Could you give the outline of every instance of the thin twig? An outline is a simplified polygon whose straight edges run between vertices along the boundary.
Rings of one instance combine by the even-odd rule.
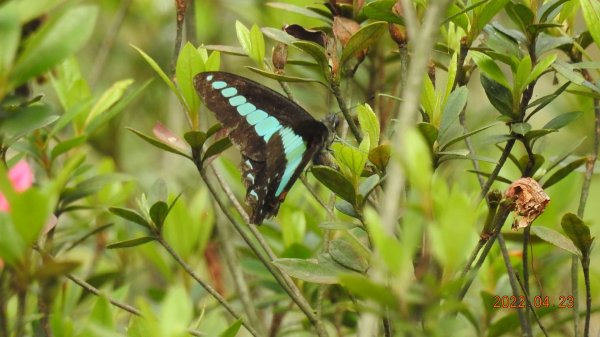
[[[325,203],[319,196],[314,189],[309,183],[305,176],[301,174],[300,179],[309,192],[320,205],[325,209],[328,214],[330,218],[335,218],[335,214],[334,213]]]
[[[81,287],[85,290],[96,296],[104,296],[112,305],[130,313],[136,316],[142,317],[142,314],[140,310],[134,307],[116,300],[105,295],[103,295],[101,291],[93,286],[82,279],[72,274],[66,274],[66,277],[76,284]],[[188,329],[187,332],[194,336],[205,336],[205,334],[201,332],[192,329]]]
[[[513,295],[518,299],[520,295],[519,289],[518,276],[515,271],[511,263],[507,248],[503,237],[500,232],[497,236],[498,242],[507,272],[509,278],[509,282]],[[526,316],[523,310],[518,305],[516,309],[519,321],[522,330],[522,334],[525,336],[532,337],[531,327],[529,321]],[[527,292],[523,291],[526,298],[527,302],[530,302],[527,296]]]
[[[493,230],[491,236],[485,244],[477,261],[466,277],[465,283],[457,295],[457,299],[461,302],[474,280],[476,274],[483,264],[497,236],[505,222],[513,206],[512,201],[505,200],[501,202],[493,222]]]
[[[94,59],[94,66],[91,72],[90,79],[90,86],[94,86],[100,76],[104,71],[104,67],[107,57],[112,49],[116,37],[132,4],[133,0],[126,0],[122,2],[118,12],[107,31],[106,35]]]
[[[259,336],[258,332],[238,313],[234,310],[232,306],[212,287],[200,278],[192,269],[177,253],[163,237],[159,235],[156,237],[157,241],[174,259],[186,272],[189,275],[199,284],[214,298],[236,319],[241,321],[243,326],[254,336]]]
[[[518,275],[516,275],[517,279],[522,290],[525,294],[526,301],[527,305],[530,309],[538,325],[542,331],[543,334],[547,337],[548,337],[548,334],[545,327],[542,324],[539,316],[535,310],[530,300],[529,294],[526,292],[523,284],[518,277]],[[530,330],[529,332],[529,336],[533,335],[532,334]]]
[[[478,200],[481,201],[487,194],[493,183],[497,177],[500,171],[504,165],[517,139],[511,138],[513,139],[508,140],[499,160],[496,166],[493,171],[488,178],[481,191]]]
[[[339,84],[335,83],[331,83],[331,88],[332,92],[345,119],[351,131],[358,143],[362,142],[363,136],[361,132],[356,124],[353,119],[340,91]]]
[[[181,47],[183,38],[183,28],[184,24],[187,5],[186,0],[175,0],[176,10],[176,34],[173,52],[170,69],[173,76],[176,68],[177,61]]]
[[[103,296],[100,290],[96,288],[82,279],[72,274],[66,274],[66,277],[76,284],[84,289],[89,292],[97,296]],[[142,316],[141,311],[129,305],[113,299],[107,297],[107,300],[113,305],[134,315],[138,316]]]
[[[249,247],[274,277],[275,279],[282,287],[305,314],[309,320],[314,326],[318,336],[327,336],[327,332],[323,328],[321,321],[317,318],[312,309],[306,300],[300,293],[298,289],[290,286],[285,278],[290,278],[287,275],[280,273],[264,255],[256,244],[251,239],[241,225],[227,209],[225,204],[218,195],[217,191],[208,178],[198,158],[195,158],[194,162],[204,182],[221,210],[233,226]],[[257,233],[255,226],[248,226],[253,233]],[[271,250],[267,245],[261,247]]]
[[[242,217],[247,224],[249,221],[249,217],[247,213],[243,207],[235,196],[233,192],[229,186],[225,181],[222,176],[219,172],[215,167],[213,162],[211,162],[210,167],[213,173],[217,179],[218,184],[225,193],[230,202],[231,202],[238,212]]]
[[[402,96],[403,100],[397,116],[399,113],[399,121],[395,125],[395,131],[391,143],[391,148],[397,151],[404,148],[404,137],[407,130],[413,127],[417,118],[424,74],[427,69],[430,56],[434,46],[440,23],[451,1],[445,0],[431,1],[426,11],[422,27],[417,31],[414,22],[410,22],[408,13],[412,12],[412,5],[410,1],[403,0],[402,4],[407,20],[409,39],[411,43],[412,54],[419,56],[411,58],[408,75]],[[385,231],[389,234],[393,233],[399,211],[398,202],[405,184],[405,178],[398,160],[391,160],[388,170],[388,176],[384,198],[385,202],[382,209],[382,223]],[[415,20],[415,16],[410,19]]]
[[[233,235],[229,226],[222,226],[216,229],[217,234],[223,247],[222,251],[225,257],[225,261],[232,276],[232,279],[235,286],[240,297],[240,300],[249,319],[249,321],[256,325],[261,335],[265,335],[266,328],[263,321],[259,319],[256,306],[253,303],[249,287],[239,264],[233,241],[228,239]]]

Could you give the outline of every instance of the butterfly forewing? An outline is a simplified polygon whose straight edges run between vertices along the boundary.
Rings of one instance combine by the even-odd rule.
[[[278,93],[255,82],[232,74],[221,72],[207,72],[196,75],[195,80],[196,90],[207,106],[228,131],[231,139],[239,147],[242,154],[242,168],[244,182],[247,188],[246,203],[252,208],[251,223],[260,224],[264,218],[275,215],[286,194],[311,158],[321,149],[327,136],[327,128],[299,106]]]

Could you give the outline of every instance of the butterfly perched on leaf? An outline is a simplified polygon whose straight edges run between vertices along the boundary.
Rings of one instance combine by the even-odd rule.
[[[194,82],[197,93],[227,131],[231,140],[240,150],[242,157],[242,176],[246,189],[245,203],[250,207],[250,224],[261,224],[264,219],[276,215],[280,204],[309,161],[323,150],[329,135],[329,129],[321,122],[316,120],[300,106],[278,93],[254,81],[227,72],[203,72],[195,75]]]

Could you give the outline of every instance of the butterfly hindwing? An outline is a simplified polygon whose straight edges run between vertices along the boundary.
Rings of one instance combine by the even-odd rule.
[[[230,137],[242,154],[242,174],[247,191],[246,196],[246,203],[252,210],[250,217],[250,223],[260,224],[264,218],[272,216],[276,214],[289,189],[315,154],[320,151],[327,136],[328,130],[322,123],[317,121],[301,107],[278,93],[257,83],[239,76],[222,72],[205,72],[195,76],[195,88],[207,106],[228,131]]]

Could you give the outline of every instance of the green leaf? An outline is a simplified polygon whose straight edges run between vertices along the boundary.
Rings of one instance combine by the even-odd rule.
[[[215,134],[219,131],[223,129],[223,128],[222,124],[218,123],[216,123],[209,128],[206,133],[206,137],[209,138]]]
[[[149,213],[150,217],[154,223],[159,228],[161,228],[169,212],[169,206],[163,201],[159,201],[157,202],[151,206]]]
[[[268,78],[283,82],[293,82],[297,83],[308,82],[315,82],[320,84],[328,88],[327,84],[318,79],[304,78],[292,76],[277,74],[271,72],[248,66],[247,68],[252,71]]]
[[[26,250],[29,245],[23,240],[12,222],[8,213],[0,212],[0,258],[9,265],[21,259]],[[6,191],[3,185],[0,184],[2,191]],[[11,185],[5,177],[5,184]]]
[[[120,112],[135,98],[152,82],[149,80],[137,88],[133,91],[126,93],[124,97],[106,111],[98,115],[90,121],[85,130],[86,133],[90,134],[99,128],[107,123]]]
[[[242,23],[241,22],[236,20],[235,27],[238,41],[244,51],[246,55],[252,57],[252,42],[250,34],[250,30]]]
[[[38,0],[15,0],[4,2],[0,7],[0,12],[7,13],[13,13],[22,25],[50,11],[65,1],[66,0],[46,0],[42,1]]]
[[[324,71],[328,69],[328,62],[325,49],[321,46],[313,42],[307,41],[300,41],[300,40],[293,43],[293,46],[305,52],[311,56],[319,64],[320,68]]]
[[[290,35],[286,32],[280,29],[276,29],[271,27],[263,27],[261,30],[265,36],[269,37],[275,41],[280,42],[286,45],[290,45],[299,40],[294,37]]]
[[[600,93],[600,88],[599,88],[585,79],[573,66],[561,60],[557,60],[551,65],[557,72],[563,76],[568,80],[574,83],[585,87],[597,93]]]
[[[574,121],[580,118],[584,113],[580,111],[574,111],[572,112],[568,112],[560,115],[554,118],[544,125],[542,129],[555,129],[557,130],[562,128]]]
[[[380,284],[374,282],[374,281],[363,275],[355,274],[341,274],[339,278],[341,285],[348,289],[352,294],[364,299],[371,299],[389,308],[394,308],[398,306],[398,301],[392,290]]]
[[[555,99],[561,95],[563,91],[567,89],[570,84],[570,82],[566,82],[554,92],[552,94],[544,96],[530,103],[527,107],[528,108],[532,108],[530,107],[538,106],[527,116],[527,120],[533,116],[536,113],[545,107]]]
[[[541,55],[545,53],[566,45],[572,44],[574,41],[572,37],[566,36],[555,36],[544,33],[540,33],[537,37],[535,43],[535,51],[537,55]]]
[[[207,134],[201,131],[189,131],[184,134],[184,138],[189,145],[190,145],[192,149],[197,150],[201,150],[207,138]]]
[[[35,188],[29,188],[23,192],[17,193],[11,196],[6,193],[6,197],[11,208],[10,213],[13,223],[22,240],[27,244],[31,244],[37,240],[42,229],[49,220],[51,216],[53,206],[55,202],[54,197]]]
[[[331,230],[351,230],[351,229],[359,227],[358,225],[350,222],[340,221],[329,221],[319,224],[319,228]]]
[[[36,104],[25,108],[16,112],[0,125],[0,134],[4,135],[3,145],[7,147],[22,137],[29,134],[34,131],[50,124],[57,120],[59,116],[53,114],[49,106]]]
[[[91,98],[80,102],[68,108],[66,112],[60,116],[52,128],[49,134],[49,138],[50,138],[65,127],[72,121],[80,115],[87,112],[91,109],[92,102]]]
[[[126,128],[129,130],[133,132],[138,136],[150,144],[160,149],[185,157],[189,159],[193,159],[190,156],[182,152],[168,144],[162,142],[152,137],[146,135],[142,133],[141,132],[131,128]]]
[[[600,45],[600,3],[595,0],[580,0],[581,7],[586,24],[589,31],[596,44],[596,45]]]
[[[384,143],[375,147],[369,151],[368,157],[369,161],[375,165],[376,167],[382,171],[385,171],[391,156],[391,148],[389,142]]]
[[[107,110],[111,107],[122,98],[126,90],[133,82],[130,78],[125,80],[117,81],[108,89],[103,93],[96,103],[92,108],[87,117],[85,124],[89,126],[89,123]]]
[[[511,131],[517,134],[522,135],[526,135],[531,129],[532,128],[530,124],[528,123],[514,123],[509,127],[511,127]]]
[[[482,74],[480,77],[482,85],[485,91],[486,95],[491,103],[503,116],[513,117],[512,105],[513,107],[513,98],[512,94],[509,89],[508,89],[501,84],[494,80]]]
[[[369,138],[364,138],[360,145],[360,149],[343,143],[335,143],[331,146],[334,156],[346,178],[355,183],[357,179],[361,175],[367,160],[368,154]]]
[[[438,139],[439,133],[438,129],[432,124],[431,123],[423,122],[419,122],[418,124],[417,122],[417,127],[420,132],[427,142],[428,145],[430,149],[433,149],[435,145],[436,140]]]
[[[72,271],[77,268],[81,262],[73,261],[46,260],[45,260],[41,266],[35,272],[33,276],[34,278],[39,280],[50,279],[62,276]]]
[[[369,266],[369,257],[361,254],[362,250],[354,248],[351,244],[344,240],[339,239],[335,239],[330,241],[328,251],[332,259],[339,264],[349,269],[361,273],[365,273]]]
[[[51,19],[46,23],[30,37],[28,38],[22,51],[17,59],[9,80],[11,86],[16,87],[45,72],[57,65],[63,60],[83,46],[92,34],[97,14],[97,9],[93,6],[79,6],[67,9],[62,14]]]
[[[505,76],[500,68],[492,58],[485,54],[477,51],[471,51],[470,55],[481,71],[489,78],[500,84],[508,89],[510,86]]]
[[[64,153],[65,153],[74,148],[85,143],[87,139],[87,135],[84,134],[61,142],[54,147],[51,152],[51,160],[55,160],[59,156]]]
[[[447,137],[447,134],[450,129],[452,125],[455,125],[460,113],[465,107],[467,102],[468,94],[468,90],[466,86],[461,86],[452,92],[449,96],[443,110],[440,123],[438,141],[440,142]]]
[[[542,7],[541,7],[539,12],[541,13],[539,22],[544,22],[552,20],[559,12],[559,7],[563,5],[565,3],[572,0],[554,0],[546,2]]]
[[[511,0],[491,0],[482,8],[476,20],[477,27],[479,31],[494,18],[499,11],[506,7],[506,4]]]
[[[360,51],[368,48],[378,40],[388,29],[388,24],[385,22],[379,21],[381,22],[373,22],[362,27],[354,34],[352,36],[343,50],[340,59],[340,66],[342,66]]]
[[[313,259],[309,260],[301,259],[281,258],[273,261],[273,264],[283,272],[293,277],[304,281],[321,284],[335,284],[339,283],[338,279],[338,275],[344,271],[341,267],[337,267],[333,261],[325,259],[319,260]]]
[[[528,83],[529,77],[532,72],[532,63],[530,55],[526,55],[520,62],[517,69],[514,80],[514,86],[513,90],[519,94],[523,92]]]
[[[146,228],[150,229],[152,227],[151,226],[140,214],[133,210],[125,208],[115,207],[111,207],[110,206],[109,211],[117,216],[129,221],[140,225]]]
[[[363,15],[370,19],[375,20],[379,20],[397,24],[404,26],[404,19],[398,16],[392,12],[392,8],[397,1],[395,0],[378,0],[367,3],[361,10]]]
[[[327,166],[313,166],[311,170],[312,174],[322,183],[329,189],[335,193],[336,195],[352,204],[356,203],[355,202],[355,191],[353,186],[351,182],[342,174],[338,171],[334,169]]]
[[[177,86],[179,89],[186,103],[186,107],[189,114],[192,115],[197,114],[200,104],[200,99],[194,87],[193,78],[199,73],[205,71],[205,66],[201,56],[197,49],[188,41],[181,50],[177,60],[176,69]]]
[[[519,3],[515,4],[509,1],[506,5],[505,9],[511,20],[521,28],[521,31],[526,31],[527,27],[533,23],[534,18],[534,14],[528,7],[524,5]]]
[[[231,140],[227,137],[221,139],[210,145],[204,154],[202,161],[205,161],[206,159],[219,154],[227,149],[232,146]]]
[[[560,233],[550,228],[542,226],[531,226],[531,232],[543,240],[557,247],[567,251],[573,254],[581,257],[581,251],[575,246],[571,240]]]
[[[363,135],[368,135],[370,142],[370,150],[379,145],[380,131],[380,127],[379,122],[376,115],[372,109],[367,103],[357,106],[357,115],[360,127]]]
[[[551,54],[542,59],[543,60],[538,61],[531,72],[527,77],[526,81],[524,85],[527,85],[541,76],[543,72],[544,72],[553,64],[556,59],[557,55],[555,54]]]
[[[264,37],[259,27],[255,23],[250,30],[250,37],[251,49],[249,54],[251,58],[255,61],[257,65],[262,66],[264,65],[265,49],[265,44]]]
[[[291,4],[275,2],[267,2],[267,6],[287,11],[293,13],[299,14],[303,16],[320,20],[326,23],[330,23],[330,19],[317,13],[311,10]]]
[[[220,68],[220,52],[216,51],[213,51],[205,62],[205,71],[218,71]]]
[[[356,213],[352,204],[344,200],[338,200],[335,205],[335,208],[342,213],[351,217],[358,218],[356,219],[361,219],[361,216]]]
[[[17,18],[9,12],[0,10],[0,30],[3,34],[0,34],[0,46],[3,46],[0,50],[0,97],[4,97],[4,83],[13,63],[18,47],[21,34],[20,24]]]
[[[414,128],[410,128],[401,136],[404,137],[403,148],[394,150],[399,150],[400,158],[401,163],[410,184],[412,184],[415,188],[415,189],[425,193],[425,190],[429,191],[430,186],[432,179],[432,168],[433,168],[431,155],[425,140],[419,132]]]
[[[543,187],[545,189],[559,182],[576,169],[587,162],[587,158],[583,157],[572,162],[562,168],[558,170],[544,182]]]
[[[580,250],[584,258],[584,259],[589,255],[593,239],[591,236],[589,227],[576,215],[572,213],[568,213],[563,216],[561,222],[561,226],[567,235],[578,249]]]
[[[208,50],[212,50],[216,52],[220,52],[225,54],[237,56],[248,56],[248,55],[242,47],[231,46],[223,45],[207,45],[203,46]],[[208,66],[207,69],[208,71]]]
[[[163,81],[171,90],[175,94],[179,101],[183,106],[187,106],[185,100],[178,89],[175,86],[175,85],[169,77],[152,58],[140,49],[133,45],[131,46],[137,50],[144,59],[159,76]]]
[[[442,151],[454,144],[467,138],[490,128],[497,125],[497,123],[495,123],[476,129],[464,134],[454,138],[450,139],[445,143],[440,145],[440,150]]]
[[[98,296],[95,304],[91,312],[90,317],[90,321],[86,325],[89,330],[86,332],[91,332],[90,325],[95,325],[104,329],[109,330],[115,330],[115,323],[114,319],[113,308],[110,303],[108,299],[103,295]],[[94,333],[89,335],[95,335]]]
[[[362,181],[363,182],[359,185],[358,192],[362,199],[366,201],[366,199],[371,192],[381,183],[381,179],[380,178],[377,174],[374,174]]]
[[[113,249],[128,248],[142,245],[149,242],[154,241],[157,239],[153,237],[140,237],[138,238],[121,241],[107,245],[106,248],[109,249]]]
[[[559,130],[553,129],[540,129],[536,130],[533,130],[526,133],[525,136],[527,140],[532,141],[551,133],[557,132]]]
[[[239,330],[242,325],[242,320],[238,319],[224,331],[218,336],[221,337],[235,337],[237,334]]]

